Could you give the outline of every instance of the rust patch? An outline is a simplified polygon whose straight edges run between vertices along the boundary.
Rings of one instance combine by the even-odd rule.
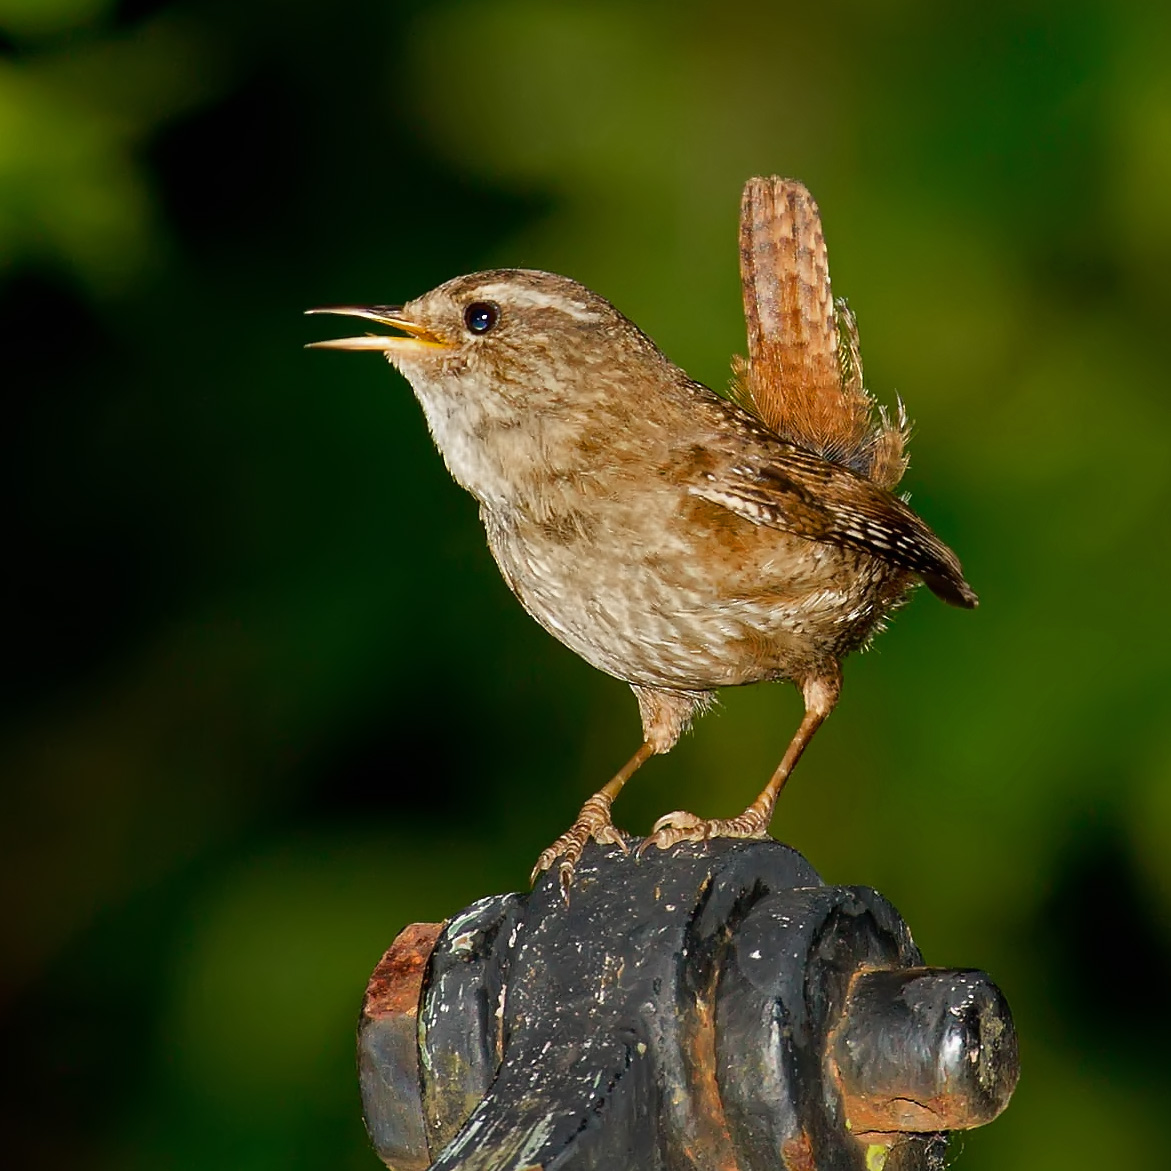
[[[923,1101],[903,1097],[853,1094],[844,1097],[844,1102],[851,1129],[860,1135],[877,1132],[929,1133],[938,1131],[968,1129],[981,1124],[981,1120],[974,1120],[971,1105],[966,1097],[947,1093],[942,1093]]]
[[[699,1166],[717,1171],[736,1171],[739,1167],[718,1085],[715,1034],[714,1007],[707,998],[697,997],[694,1012],[683,1040],[688,1063],[690,1110],[690,1135],[686,1147],[687,1154]]]
[[[806,1131],[802,1130],[795,1136],[786,1140],[782,1145],[781,1156],[786,1171],[817,1171],[811,1138]]]
[[[417,1013],[425,969],[440,934],[446,923],[415,923],[404,928],[386,951],[370,977],[363,1002],[363,1016],[369,1019],[379,1019],[392,1016]]]

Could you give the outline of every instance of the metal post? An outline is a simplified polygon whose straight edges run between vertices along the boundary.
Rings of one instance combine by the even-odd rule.
[[[1004,1108],[1016,1084],[1019,1058],[1008,1004],[985,973],[926,968],[906,925],[888,902],[870,888],[827,886],[799,853],[777,842],[713,842],[635,857],[616,848],[587,850],[566,907],[555,877],[543,879],[530,894],[494,896],[477,902],[444,924],[416,924],[399,935],[370,980],[359,1028],[359,1062],[366,1122],[377,1153],[394,1171],[695,1171],[902,1171],[941,1167],[948,1131],[985,1124]]]

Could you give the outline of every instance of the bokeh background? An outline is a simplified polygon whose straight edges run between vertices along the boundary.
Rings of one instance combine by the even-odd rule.
[[[1171,435],[1166,336],[1171,303],[1171,8],[1103,0],[805,5],[755,2],[331,4],[306,0],[0,0],[0,330],[3,334],[4,628],[0,836],[2,1121],[6,1166],[238,1170],[376,1168],[361,1132],[351,1034],[366,975],[403,923],[446,915],[482,894],[524,887],[532,860],[636,744],[636,708],[624,686],[591,670],[526,619],[490,564],[472,501],[449,482],[406,384],[375,358],[301,351],[332,326],[299,316],[311,304],[399,301],[474,268],[510,263],[567,272],[608,295],[696,376],[720,388],[742,340],[735,243],[739,187],[750,174],[799,175],[821,202],[836,288],[859,314],[869,384],[884,402],[903,395],[917,424],[908,486],[920,511],[961,554],[983,605],[970,615],[918,596],[871,653],[848,662],[843,702],[802,763],[773,826],[833,881],[876,885],[904,912],[930,962],[986,967],[1007,992],[1021,1030],[1024,1078],[1006,1116],[954,1145],[954,1165],[973,1171],[1165,1166],[1171,959],[1171,740],[1166,606]],[[800,714],[792,688],[734,691],[671,756],[645,767],[619,805],[619,822],[641,832],[666,808],[737,812],[773,767]]]

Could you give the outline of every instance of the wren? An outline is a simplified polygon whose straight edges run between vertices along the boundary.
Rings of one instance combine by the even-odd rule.
[[[748,338],[748,359],[736,359],[728,398],[693,380],[608,301],[569,278],[539,271],[505,268],[457,277],[405,305],[310,310],[366,319],[400,331],[312,343],[315,347],[380,352],[409,381],[452,477],[477,499],[490,550],[511,590],[534,620],[591,664],[630,685],[639,705],[644,742],[616,775],[585,803],[575,823],[538,858],[533,877],[556,863],[566,890],[587,840],[627,845],[611,819],[611,804],[627,780],[652,754],[666,753],[721,687],[788,679],[800,689],[806,712],[778,767],[758,798],[737,818],[708,820],[680,810],[661,817],[641,849],[715,837],[764,838],[783,784],[839,696],[843,656],[865,646],[919,580],[949,604],[970,608],[978,603],[956,557],[894,491],[905,469],[908,427],[901,403],[892,420],[864,388],[855,319],[844,302],[833,300],[818,209],[805,187],[792,179],[749,180],[741,202],[740,255]]]

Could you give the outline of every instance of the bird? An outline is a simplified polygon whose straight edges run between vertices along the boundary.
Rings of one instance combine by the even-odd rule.
[[[843,657],[868,644],[920,581],[946,603],[967,609],[978,604],[957,557],[895,491],[906,468],[909,425],[901,399],[892,415],[864,387],[856,318],[845,301],[833,298],[819,210],[807,188],[797,180],[770,176],[749,179],[742,194],[739,245],[748,353],[735,360],[728,393],[720,394],[692,378],[610,302],[571,278],[538,270],[503,268],[458,276],[404,305],[336,306],[307,311],[359,318],[396,331],[312,342],[310,348],[378,352],[410,383],[449,472],[477,501],[489,549],[514,596],[541,626],[592,665],[632,687],[644,738],[626,764],[583,805],[575,822],[538,857],[532,880],[555,865],[566,896],[587,842],[629,847],[612,820],[611,805],[630,777],[651,756],[668,752],[722,688],[768,681],[792,681],[803,697],[804,715],[770,781],[741,815],[721,820],[676,810],[658,819],[640,850],[720,837],[766,838],[780,790],[840,695]]]

